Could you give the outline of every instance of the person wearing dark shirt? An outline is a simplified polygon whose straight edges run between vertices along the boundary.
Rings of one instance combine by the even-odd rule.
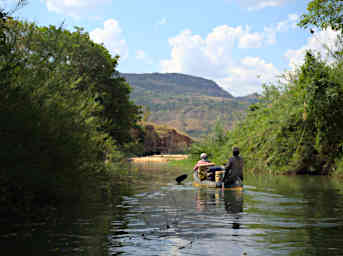
[[[225,173],[223,179],[225,181],[230,184],[234,183],[238,178],[242,181],[243,181],[243,171],[244,163],[242,157],[239,156],[240,152],[238,147],[234,147],[233,150],[233,156],[230,158],[225,166]]]

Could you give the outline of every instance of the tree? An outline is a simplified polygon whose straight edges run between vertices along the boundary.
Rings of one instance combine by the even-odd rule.
[[[123,78],[119,77],[116,67],[120,56],[112,57],[104,47],[91,41],[87,32],[80,28],[76,27],[74,32],[55,26],[43,27],[39,27],[32,23],[13,21],[11,25],[18,35],[22,35],[16,48],[21,54],[27,68],[26,71],[30,72],[29,80],[32,85],[38,84],[42,80],[49,81],[57,75],[59,84],[49,84],[50,88],[60,88],[66,85],[73,86],[73,88],[69,88],[68,92],[75,90],[80,91],[88,91],[96,102],[103,107],[101,110],[97,109],[93,115],[99,116],[103,120],[99,124],[99,128],[110,134],[118,144],[122,145],[133,140],[130,134],[131,128],[135,127],[140,119],[141,113],[141,109],[130,100],[130,87]],[[63,94],[67,97],[67,91]]]
[[[0,138],[1,142],[0,149],[0,185],[2,189],[0,216],[3,211],[16,209],[20,212],[34,208],[34,201],[42,205],[53,201],[79,197],[82,190],[96,187],[100,181],[109,180],[109,169],[104,160],[111,160],[115,164],[124,158],[116,145],[130,140],[129,131],[139,117],[139,107],[134,105],[129,99],[130,88],[123,79],[115,76],[118,58],[112,58],[103,46],[93,43],[82,29],[71,32],[60,27],[39,27],[33,23],[21,22],[11,18],[4,12],[0,10],[0,99]],[[117,127],[120,133],[109,134]]]
[[[307,9],[308,13],[303,15],[299,25],[306,28],[312,25],[321,29],[325,29],[329,27],[335,30],[343,31],[343,1],[339,0],[313,0],[307,4]]]
[[[332,67],[314,57],[310,52],[307,52],[304,65],[301,68],[297,82],[304,93],[304,106],[307,113],[307,117],[305,121],[307,124],[308,135],[315,138],[313,145],[316,152],[318,152],[318,156],[319,162],[329,165],[333,163],[333,160],[341,154],[341,145],[343,141],[343,134],[342,130],[343,124],[343,111],[339,108],[343,103],[342,69],[340,65]]]

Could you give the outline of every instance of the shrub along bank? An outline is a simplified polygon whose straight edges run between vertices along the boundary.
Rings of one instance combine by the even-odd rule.
[[[1,207],[0,214],[21,214],[30,211],[38,205],[43,206],[64,200],[79,199],[83,191],[97,186],[117,173],[116,163],[123,161],[124,157],[119,148],[130,150],[137,142],[132,140],[129,132],[131,128],[136,127],[141,115],[140,108],[129,100],[130,87],[122,78],[118,77],[115,69],[119,57],[112,58],[104,47],[91,41],[87,33],[77,27],[74,32],[56,26],[42,27],[10,18],[4,10],[0,10],[0,125],[0,160],[0,201]],[[110,163],[106,165],[105,160]]]
[[[215,131],[214,135],[205,141],[194,145],[191,151],[196,158],[200,152],[208,152],[215,162],[224,163],[230,154],[232,146],[239,146],[246,161],[246,169],[252,171],[258,171],[276,174],[283,173],[290,173],[335,174],[340,175],[343,167],[342,149],[343,141],[343,111],[341,107],[343,103],[343,69],[342,62],[338,61],[334,64],[326,64],[309,51],[305,58],[305,62],[295,73],[289,74],[287,83],[279,86],[271,86],[265,87],[262,99],[259,103],[252,105],[246,118],[236,125],[234,129],[226,133],[222,130]]]

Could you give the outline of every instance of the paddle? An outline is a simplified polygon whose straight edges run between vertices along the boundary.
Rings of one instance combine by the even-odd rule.
[[[189,176],[187,174],[183,174],[179,176],[175,179],[178,184],[179,184],[187,178]]]

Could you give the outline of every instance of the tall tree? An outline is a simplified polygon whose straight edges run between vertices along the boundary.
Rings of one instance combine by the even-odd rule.
[[[119,77],[116,68],[119,57],[112,57],[104,47],[91,41],[87,32],[80,28],[76,27],[74,32],[55,26],[43,27],[39,27],[32,23],[23,23],[15,21],[13,26],[22,37],[17,48],[23,56],[26,62],[26,66],[31,68],[25,70],[31,72],[30,79],[30,83],[34,85],[41,80],[50,81],[48,80],[58,75],[60,83],[49,86],[60,87],[66,84],[73,85],[73,89],[79,91],[89,91],[92,95],[95,101],[102,106],[102,110],[94,113],[105,121],[99,124],[99,128],[107,132],[121,145],[131,141],[130,129],[136,126],[141,114],[140,107],[130,101],[130,87],[123,78]]]
[[[2,189],[0,214],[7,209],[14,208],[21,211],[35,200],[42,204],[51,200],[78,197],[80,190],[97,186],[99,180],[107,176],[108,166],[104,163],[105,157],[115,163],[121,160],[122,156],[109,133],[118,127],[119,133],[113,133],[117,144],[124,143],[130,139],[129,130],[139,118],[139,108],[130,102],[129,95],[130,89],[124,80],[115,76],[118,58],[112,58],[103,46],[93,43],[82,29],[72,32],[60,27],[39,27],[33,23],[21,22],[9,17],[7,13],[0,10],[0,137],[0,149],[0,185]]]

